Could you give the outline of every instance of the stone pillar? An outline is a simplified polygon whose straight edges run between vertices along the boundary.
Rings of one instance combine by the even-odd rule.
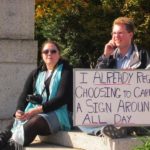
[[[23,89],[24,84],[29,73],[36,67],[37,61],[37,43],[34,39],[34,10],[35,4],[34,0],[0,0],[0,129],[4,128],[11,118],[15,110],[18,98]]]

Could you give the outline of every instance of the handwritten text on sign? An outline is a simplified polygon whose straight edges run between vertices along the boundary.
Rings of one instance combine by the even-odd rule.
[[[79,69],[74,69],[74,125],[97,125],[112,124],[124,126],[141,125],[146,125],[150,124],[150,71],[146,70],[123,71],[119,70],[101,70]]]

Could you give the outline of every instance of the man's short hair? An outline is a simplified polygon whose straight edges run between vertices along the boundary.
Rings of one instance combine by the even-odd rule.
[[[126,30],[129,32],[133,32],[134,34],[134,23],[132,19],[127,17],[120,17],[116,19],[115,19],[113,23],[113,27],[115,24],[119,25],[120,24],[124,24],[126,26]]]

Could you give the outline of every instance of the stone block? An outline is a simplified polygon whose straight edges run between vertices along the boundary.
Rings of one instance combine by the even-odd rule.
[[[37,41],[31,40],[0,40],[0,63],[23,63],[27,64],[36,63],[37,61]]]
[[[100,137],[96,136],[88,135],[82,132],[68,132],[62,131],[55,134],[53,134],[49,136],[41,136],[39,137],[42,142],[51,143],[61,145],[68,147],[72,147],[80,149],[89,150],[133,150],[134,147],[141,144],[142,143],[140,139],[138,138],[131,137],[119,139],[113,139],[106,137]]]
[[[35,8],[34,10],[35,4],[35,0],[0,0],[0,39],[34,39],[34,14]]]
[[[7,126],[11,124],[12,124],[13,120],[13,118],[7,118],[3,119],[0,119],[0,130],[2,130],[6,129]]]
[[[58,150],[78,150],[80,149],[66,147],[59,145],[57,145],[46,143],[41,142],[38,136],[37,136],[33,142],[32,141],[32,145],[31,143],[27,148],[26,146],[25,150],[36,150],[34,149],[39,150],[55,150],[53,149]]]
[[[1,111],[0,115],[0,119],[5,119],[11,118],[15,110],[19,95],[20,95],[23,89],[23,87],[28,76],[31,71],[36,68],[37,62],[37,42],[33,40],[0,40],[0,71],[0,109]]]
[[[0,115],[0,119],[3,118],[7,118],[5,119],[12,117],[13,113],[14,115],[15,110],[19,95],[20,95],[23,89],[25,82],[27,78],[32,69],[36,67],[36,64],[28,64],[10,63],[0,63],[0,100],[0,108],[1,112]]]
[[[33,143],[29,146],[24,149],[27,150],[82,150],[80,149],[70,148],[58,145],[49,144],[45,143],[39,143],[39,140],[37,144],[35,140],[34,143]]]

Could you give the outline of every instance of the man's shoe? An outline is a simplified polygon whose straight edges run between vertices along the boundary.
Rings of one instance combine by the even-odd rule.
[[[112,125],[109,125],[105,126],[102,130],[102,134],[113,139],[119,138],[123,138],[127,137],[127,131],[125,127],[117,128],[114,126]]]
[[[137,127],[135,130],[135,134],[138,136],[145,136],[143,135],[147,136],[145,135],[150,135],[150,130],[145,127]]]

